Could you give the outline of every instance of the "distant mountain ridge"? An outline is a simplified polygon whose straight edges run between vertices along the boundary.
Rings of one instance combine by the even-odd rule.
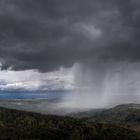
[[[136,115],[140,118],[140,104],[136,104],[130,103],[132,104],[123,104],[116,106],[112,108],[106,109],[95,109],[87,111],[77,113],[73,113],[69,114],[70,116],[80,118],[87,118],[88,120],[99,121],[99,122],[104,121],[110,122],[115,121],[129,121],[127,120],[128,116],[133,115],[133,116]],[[136,119],[138,120],[133,120],[135,121],[139,122],[139,119]]]
[[[115,107],[113,108],[116,109],[123,109],[121,110],[126,109],[140,109],[140,104],[137,104],[131,103],[129,104],[122,104]]]
[[[89,117],[90,122],[92,120],[93,120],[101,122],[120,122],[135,123],[140,123],[140,104],[121,104],[123,105],[119,105],[113,108],[107,109],[103,111],[95,113],[92,117]]]
[[[72,114],[69,115],[76,118],[80,118],[87,121],[92,122],[104,123],[117,124],[119,126],[123,126],[128,128],[132,130],[135,130],[138,134],[140,138],[140,104],[136,104],[130,103],[132,104],[125,104],[119,105],[115,107],[109,109],[97,110],[93,110],[85,112],[76,113]]]

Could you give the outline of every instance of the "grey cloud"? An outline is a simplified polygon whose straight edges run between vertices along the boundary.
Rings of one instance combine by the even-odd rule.
[[[87,62],[91,62],[95,59],[105,61],[105,60],[120,61],[140,61],[140,51],[139,47],[140,43],[139,39],[140,31],[139,22],[140,24],[140,4],[139,0],[100,0],[59,0],[38,0],[0,0],[0,60],[2,64],[2,69],[6,69],[10,67],[15,70],[36,69],[43,72],[46,71],[51,71],[57,69],[61,66],[69,67],[70,66],[77,62],[83,63]]]

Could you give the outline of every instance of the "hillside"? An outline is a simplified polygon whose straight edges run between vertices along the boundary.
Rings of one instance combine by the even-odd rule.
[[[108,139],[115,140],[138,140],[138,139],[135,132],[124,128],[109,124],[94,123],[80,120],[71,118],[69,117],[62,117],[46,115],[42,115],[40,114],[22,111],[19,111],[10,109],[0,108],[0,140],[93,140],[91,139],[98,140],[110,140]]]
[[[83,119],[91,118],[96,114],[104,111],[107,109],[90,109],[92,110],[84,111],[75,112],[67,113],[66,115],[74,118]]]
[[[115,124],[121,126],[128,128],[132,130],[135,130],[140,136],[140,104],[122,104],[124,105],[119,105],[113,108],[101,110],[93,110],[85,112],[75,113],[76,114],[71,114],[69,115],[75,118],[81,118],[90,122],[107,123]]]
[[[81,112],[75,113],[71,113],[67,115],[72,117],[76,118],[79,118],[86,119],[90,121],[103,122],[113,122],[120,123],[118,122],[134,123],[140,123],[140,104],[121,104],[123,105],[119,105],[115,107],[108,109],[98,109]]]
[[[91,111],[90,117],[89,115],[88,120],[92,121],[101,122],[114,122],[118,123],[122,122],[129,123],[140,123],[140,105],[138,104],[125,104],[123,105],[119,105],[113,108],[104,110],[99,112],[93,113]]]

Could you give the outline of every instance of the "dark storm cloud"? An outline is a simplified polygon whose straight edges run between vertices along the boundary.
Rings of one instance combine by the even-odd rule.
[[[126,60],[127,61],[140,61],[140,49],[139,47],[140,43],[139,39],[140,33],[140,4],[139,0],[91,0],[21,0],[0,0],[0,60],[2,64],[2,69],[6,69],[10,67],[15,70],[33,69],[37,69],[41,71],[49,71],[54,70],[62,66],[70,66],[76,62],[92,62],[94,59],[120,61]]]

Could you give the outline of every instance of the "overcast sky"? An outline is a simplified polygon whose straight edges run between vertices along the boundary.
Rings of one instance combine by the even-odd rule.
[[[139,75],[140,65],[140,1],[139,0],[0,0],[0,63],[2,72],[0,72],[1,88],[4,88],[3,81],[13,81],[15,78],[14,86],[25,87],[31,87],[33,88],[41,82],[41,87],[48,86],[46,80],[50,73],[58,79],[64,79],[62,80],[58,80],[57,84],[63,87],[68,86],[72,88],[79,87],[92,90],[95,95],[104,95],[103,99],[107,97],[106,93],[113,94],[122,95],[124,92],[135,96],[139,93],[140,77]],[[22,76],[20,76],[25,74],[26,79]],[[53,83],[57,82],[52,78]],[[23,81],[28,81],[26,85]],[[33,77],[37,77],[35,81]],[[128,101],[131,98],[127,97]],[[8,73],[7,71],[13,71]],[[13,77],[10,75],[16,75]]]
[[[0,60],[2,64],[2,69],[10,68],[14,70],[18,70],[37,69],[42,72],[53,71],[57,69],[61,66],[71,67],[76,62],[91,62],[95,59],[99,59],[105,61],[111,60],[114,61],[127,61],[134,62],[140,60],[139,43],[140,45],[139,37],[140,31],[139,27],[140,19],[140,0],[134,0],[86,0],[48,0],[0,0]]]

